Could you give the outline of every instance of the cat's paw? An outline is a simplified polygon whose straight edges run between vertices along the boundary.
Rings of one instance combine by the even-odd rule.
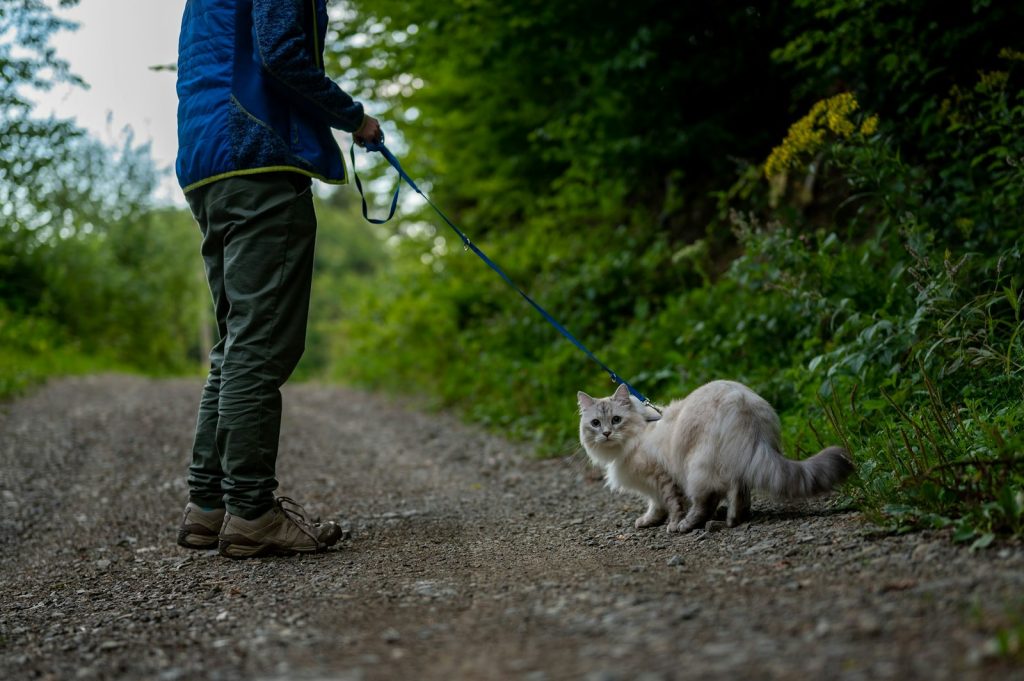
[[[666,530],[670,533],[677,533],[682,534],[687,533],[693,530],[694,526],[682,520],[676,523],[669,523]]]
[[[651,516],[645,515],[638,518],[637,519],[634,524],[636,529],[643,529],[653,527],[661,524],[664,520],[664,516]]]

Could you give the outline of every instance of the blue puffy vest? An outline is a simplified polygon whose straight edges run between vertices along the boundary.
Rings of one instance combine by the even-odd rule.
[[[226,177],[269,171],[290,170],[331,183],[346,183],[347,177],[344,159],[330,128],[353,132],[363,123],[363,108],[324,74],[323,49],[328,20],[326,0],[187,0],[179,41],[177,92],[179,148],[176,163],[177,179],[185,192]]]

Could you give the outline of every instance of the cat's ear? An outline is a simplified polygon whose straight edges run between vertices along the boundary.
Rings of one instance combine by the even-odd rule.
[[[620,384],[613,395],[613,399],[617,402],[625,406],[630,407],[631,405],[629,388],[624,384]]]
[[[577,394],[578,402],[581,410],[586,409],[591,407],[595,405],[596,400],[584,392],[580,391]]]

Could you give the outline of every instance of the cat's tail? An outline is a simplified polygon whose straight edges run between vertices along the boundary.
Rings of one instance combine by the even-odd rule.
[[[845,449],[837,446],[829,446],[806,460],[798,461],[786,458],[768,443],[762,443],[757,449],[750,463],[747,476],[750,486],[781,497],[800,498],[826,493],[845,480],[855,469]]]

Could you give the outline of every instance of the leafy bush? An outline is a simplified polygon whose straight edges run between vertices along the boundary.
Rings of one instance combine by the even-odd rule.
[[[66,330],[48,318],[32,317],[12,313],[0,304],[0,398],[18,394],[53,375],[81,374],[101,370],[116,370],[126,368],[113,358],[84,353],[67,334]]]
[[[982,73],[972,92],[941,108],[954,144],[945,139],[915,167],[906,165],[887,137],[843,136],[829,144],[804,133],[804,149],[795,149],[793,133],[765,167],[781,172],[803,153],[852,187],[858,208],[848,221],[849,244],[835,255],[805,250],[792,230],[745,231],[748,257],[772,258],[764,277],[804,305],[803,311],[827,322],[826,342],[807,367],[825,375],[819,393],[833,428],[862,461],[857,499],[881,521],[889,519],[900,527],[957,524],[955,538],[986,546],[999,531],[1021,534],[1024,468],[1018,429],[1024,417],[1024,345],[1022,341],[1021,242],[1013,211],[1024,189],[1017,158],[1024,155],[1024,147],[1009,129],[1021,121],[1022,91],[1008,88],[1009,76]],[[941,183],[928,178],[935,163]],[[975,133],[960,140],[964,124]],[[991,186],[999,187],[999,197],[987,193]]]

